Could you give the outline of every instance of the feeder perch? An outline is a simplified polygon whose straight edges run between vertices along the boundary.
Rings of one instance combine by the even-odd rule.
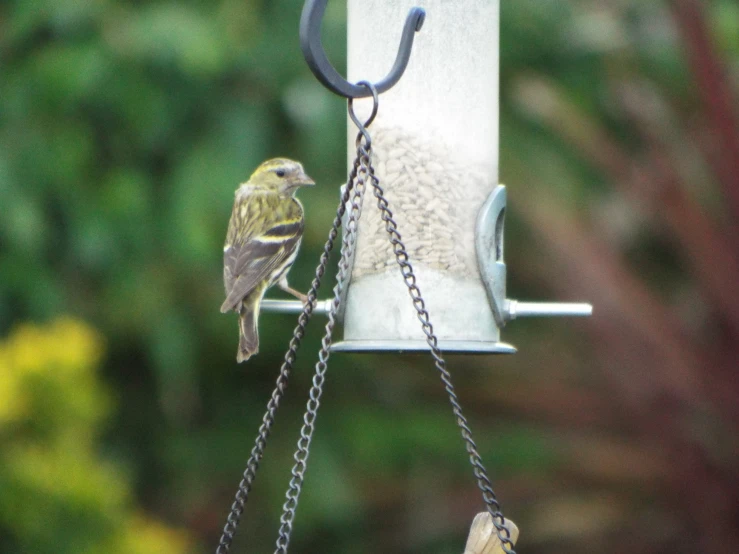
[[[388,82],[400,61],[405,73],[395,86],[380,96],[380,113],[372,126],[373,154],[378,176],[400,228],[443,351],[462,353],[515,353],[517,349],[501,340],[501,330],[509,321],[524,317],[589,316],[593,309],[589,304],[524,302],[506,297],[506,267],[503,255],[506,188],[498,183],[499,0],[469,0],[461,3],[442,0],[348,0],[348,81],[366,79],[378,83]],[[347,352],[402,351],[428,351],[428,347],[403,282],[372,194],[366,195],[359,225],[357,245],[342,307],[343,340],[333,345],[332,350]],[[348,96],[354,89],[342,86],[314,37],[303,45],[319,60],[310,66],[320,80],[335,92]],[[263,310],[298,313],[303,309],[298,301],[264,301]],[[403,43],[413,43],[413,31],[421,27],[410,60],[402,53]],[[356,131],[350,123],[348,135],[349,153],[353,152]],[[357,112],[370,106],[370,100],[357,100]],[[316,313],[326,313],[326,301],[318,302]],[[353,85],[359,96],[366,96],[366,90]],[[419,3],[429,15],[413,9]],[[397,25],[407,15],[405,28]],[[366,32],[368,22],[372,22],[372,32]],[[315,2],[325,9],[325,0]],[[395,59],[390,76],[386,72]],[[322,67],[329,75],[320,77]]]

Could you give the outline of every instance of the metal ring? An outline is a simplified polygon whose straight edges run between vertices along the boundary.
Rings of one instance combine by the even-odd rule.
[[[370,94],[365,96],[371,95],[373,99],[373,108],[371,114],[367,120],[362,124],[359,120],[354,112],[353,105],[354,97],[350,97],[348,100],[348,109],[350,117],[358,128],[369,127],[377,115],[379,103],[379,95],[376,86],[365,80],[357,82],[357,86],[369,88]]]
[[[354,112],[354,105],[353,107],[354,98],[350,97],[348,100],[348,112],[351,119],[360,131],[357,137],[357,146],[362,136],[365,140],[365,144],[368,149],[371,145],[371,137],[367,129],[373,122],[378,112],[379,102],[379,94],[375,85],[367,81],[360,81],[356,84],[361,87],[366,87],[371,94],[373,101],[373,107],[370,115],[364,123],[361,122]]]

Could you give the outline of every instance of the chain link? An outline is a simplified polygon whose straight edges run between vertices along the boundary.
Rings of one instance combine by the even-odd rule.
[[[395,256],[419,319],[433,358],[448,396],[469,456],[473,471],[488,511],[492,517],[497,535],[506,554],[515,554],[509,531],[505,526],[505,519],[500,510],[500,506],[473,438],[472,433],[455,391],[450,372],[448,370],[431,323],[408,253],[399,233],[387,200],[377,178],[371,168],[370,179],[379,209],[391,242]]]
[[[228,554],[238,525],[242,515],[271,431],[280,402],[286,390],[290,374],[307,325],[312,316],[321,282],[327,268],[329,258],[346,210],[346,206],[352,193],[359,166],[358,160],[354,165],[346,184],[328,237],[326,241],[308,295],[308,301],[300,315],[278,376],[275,387],[269,401],[252,450],[229,513],[215,554]]]
[[[370,183],[404,281],[407,287],[450,403],[467,450],[477,483],[505,554],[515,554],[509,531],[505,526],[505,520],[460,403],[440,348],[407,251],[382,188],[372,166],[372,149],[371,138],[367,129],[377,113],[378,97],[374,86],[366,82],[359,82],[372,91],[373,101],[372,115],[363,123],[357,119],[353,109],[353,100],[349,100],[349,115],[359,130],[356,142],[357,154],[308,296],[309,300],[299,318],[253,449],[225,526],[216,554],[228,554],[236,530],[263,454],[279,403],[285,391],[291,370],[307,324],[311,317],[321,283],[347,204],[351,200],[341,250],[336,283],[312,383],[292,469],[274,554],[287,554],[295,515],[304,480],[311,443],[324,386],[333,333],[353,252],[366,184]]]
[[[357,151],[353,173],[354,189],[345,227],[337,276],[337,282],[333,290],[333,297],[330,307],[313,380],[296,450],[294,457],[295,462],[291,472],[292,477],[287,491],[274,554],[287,554],[295,515],[304,480],[311,442],[324,385],[333,333],[356,240],[357,229],[367,179],[371,176],[371,169],[369,155],[363,148],[363,142],[369,140],[369,136],[366,132],[358,134],[356,141]],[[376,115],[378,103],[377,93],[373,89],[374,103],[372,114],[362,127],[369,126]],[[349,108],[352,115],[352,101],[349,99]]]
[[[368,159],[369,177],[381,216],[403,278],[408,290],[431,352],[434,362],[449,398],[450,403],[467,450],[476,480],[487,509],[491,516],[497,535],[506,554],[515,554],[509,531],[505,526],[505,520],[491,483],[473,438],[472,433],[455,391],[451,376],[439,347],[438,342],[407,251],[382,188],[371,164],[371,142],[367,141],[366,150],[362,151],[362,156]],[[366,134],[366,128],[359,131]],[[355,124],[360,125],[355,118]]]

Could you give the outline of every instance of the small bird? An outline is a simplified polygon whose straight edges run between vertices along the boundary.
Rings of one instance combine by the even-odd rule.
[[[264,162],[254,172],[246,183],[241,184],[235,193],[235,198],[224,248],[224,279],[226,298],[221,307],[221,312],[237,311],[239,315],[240,338],[237,354],[237,363],[245,361],[258,352],[258,318],[261,302],[266,291],[275,284],[285,291],[307,303],[307,297],[289,286],[286,275],[297,256],[304,228],[304,211],[302,205],[293,195],[299,187],[316,185],[306,173],[300,163],[284,158],[276,158]]]

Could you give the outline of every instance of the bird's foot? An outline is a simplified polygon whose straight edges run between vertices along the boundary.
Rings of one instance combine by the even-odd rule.
[[[288,285],[286,281],[283,281],[277,284],[282,290],[294,296],[298,299],[305,305],[308,303],[308,296],[294,289]]]

